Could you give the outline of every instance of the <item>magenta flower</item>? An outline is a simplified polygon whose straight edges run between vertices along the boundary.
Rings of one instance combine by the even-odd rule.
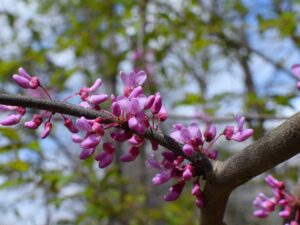
[[[170,188],[168,194],[164,196],[164,200],[167,201],[173,201],[178,199],[184,187],[185,183],[184,181],[179,181],[179,182],[171,187]]]
[[[98,161],[99,161],[99,165],[98,163],[99,168],[104,168],[108,166],[112,163],[114,156],[115,152],[115,148],[112,144],[112,143],[107,142],[103,144],[103,152],[102,152],[94,158]]]
[[[42,115],[41,117],[39,114],[34,114],[32,120],[28,121],[24,123],[24,126],[30,129],[36,129],[40,126],[43,121]]]
[[[299,205],[297,198],[296,198],[290,194],[285,190],[285,184],[282,182],[277,180],[270,175],[268,175],[265,179],[266,183],[272,188],[273,193],[273,197],[269,198],[264,194],[260,192],[253,202],[254,208],[255,206],[254,216],[261,218],[265,218],[266,217],[275,210],[276,205],[277,206],[281,209],[280,210],[278,214],[281,218],[288,219],[292,219],[289,217],[291,217],[293,209],[296,210],[296,218],[298,218],[299,214],[300,213],[298,203]],[[290,225],[294,223],[292,222],[291,221]]]
[[[213,125],[209,125],[206,130],[204,134],[205,140],[208,142],[213,141],[211,140],[215,139],[217,131],[216,132],[216,127]]]
[[[72,120],[70,118],[66,117],[64,117],[64,124],[68,129],[71,133],[78,133],[79,130],[77,128],[74,124]]]
[[[162,184],[167,182],[172,178],[171,171],[172,170],[169,170],[163,169],[152,178],[152,183],[156,185]]]
[[[173,124],[173,129],[171,131],[170,136],[180,143],[184,144],[183,148],[183,152],[188,156],[192,156],[199,146],[203,144],[202,135],[197,123],[191,123],[186,129],[182,124],[178,123],[174,125]]]
[[[144,107],[147,100],[147,99],[143,94],[139,94],[138,96],[133,97],[129,97],[121,96],[117,97],[116,104],[117,102],[118,107],[120,107],[120,112],[116,112],[126,118],[128,122],[129,128],[130,128],[142,134],[145,133],[146,129],[148,128],[148,124],[145,122],[148,121],[148,118],[144,111]]]
[[[5,107],[2,105],[1,104],[0,111],[9,111],[11,110],[16,112],[9,115],[5,118],[0,121],[0,125],[5,126],[10,126],[18,124],[23,116],[26,112],[25,108],[21,107]]]
[[[80,159],[83,160],[87,159],[89,157],[94,154],[94,153],[96,149],[97,148],[86,148],[82,150],[79,156]]]
[[[154,114],[158,114],[161,109],[162,105],[162,98],[159,92],[157,93],[156,93],[154,101],[151,108],[151,112]]]
[[[184,169],[182,176],[182,178],[186,181],[187,181],[191,180],[193,176],[193,172],[194,170],[192,165],[188,164],[187,164]]]
[[[42,131],[41,138],[43,139],[47,137],[50,133],[52,128],[52,123],[49,121],[45,123],[43,133]]]
[[[159,121],[164,121],[168,118],[168,114],[164,105],[162,105],[160,110],[159,111],[156,115],[156,117],[157,117]]]
[[[120,74],[121,79],[123,82],[125,86],[124,89],[124,94],[127,98],[129,96],[133,89],[137,87],[142,85],[145,81],[147,79],[147,75],[144,71],[140,71],[136,73],[136,72],[133,71],[129,74],[124,73],[126,72],[121,71]]]
[[[94,94],[100,87],[102,84],[102,83],[101,79],[97,79],[94,83],[90,88],[86,87],[81,88],[79,92],[80,98],[81,96],[82,101],[85,101],[90,103],[96,105],[100,104],[104,102],[108,99],[108,95],[104,94]]]
[[[184,143],[189,144],[193,146],[197,146],[203,143],[202,139],[202,135],[197,123],[191,123],[186,129],[182,124],[178,123],[173,125],[173,129],[171,131],[170,136],[180,143]]]
[[[19,68],[19,75],[14,73],[13,78],[19,86],[20,86],[25,89],[35,89],[39,87],[39,80],[38,78],[34,76],[30,76],[26,71],[25,69],[21,68]]]
[[[198,208],[202,208],[204,205],[204,199],[202,191],[200,187],[199,180],[200,179],[197,179],[193,182],[192,195],[196,197],[195,203]]]
[[[96,148],[100,142],[102,137],[97,134],[93,133],[89,133],[83,140],[80,145],[84,149]]]
[[[231,125],[226,126],[223,132],[227,140],[234,140],[240,142],[244,141],[253,135],[253,129],[243,129],[244,123],[245,121],[245,117],[235,116],[236,121],[237,123],[237,127],[229,126]]]

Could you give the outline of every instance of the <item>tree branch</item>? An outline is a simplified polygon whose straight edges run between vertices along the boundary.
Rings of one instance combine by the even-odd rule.
[[[294,156],[300,152],[300,113],[297,113],[278,127],[274,129],[266,135],[240,152],[234,155],[223,163],[223,169],[217,174],[217,178],[222,185],[228,185],[233,188],[246,182],[256,176],[270,169]]]
[[[248,181],[257,175],[266,171],[300,152],[300,113],[297,113],[281,125],[263,137],[240,152],[234,155],[224,162],[216,161],[212,168],[209,160],[205,157],[197,159],[186,157],[182,151],[182,145],[170,137],[154,130],[149,129],[144,135],[145,138],[155,141],[160,145],[182,156],[191,161],[204,176],[206,180],[204,191],[205,204],[201,214],[201,225],[224,225],[223,220],[227,200],[232,190],[238,186]],[[36,99],[20,96],[13,96],[0,93],[0,104],[19,106],[36,109],[65,114],[78,117],[83,116],[90,119],[101,117],[107,122],[114,122],[113,119],[103,112],[85,109],[81,107],[72,105],[61,101]],[[127,131],[128,127],[125,123],[120,126]]]
[[[8,105],[19,106],[26,108],[31,108],[69,115],[77,117],[85,116],[83,117],[90,119],[100,118],[104,119],[103,123],[111,123],[116,122],[113,118],[104,112],[88,109],[70,104],[62,101],[52,100],[36,99],[19,95],[15,96],[10,95],[2,93],[0,93],[0,104]],[[176,142],[173,138],[151,129],[148,129],[144,136],[146,139],[152,140],[156,142],[160,145],[172,151],[190,161],[196,168],[198,173],[204,174],[205,178],[207,173],[212,170],[212,166],[209,160],[205,156],[196,159],[186,156],[182,150],[182,144]],[[125,130],[130,130],[126,122],[120,125],[120,127]],[[135,132],[131,130],[130,132]]]
[[[297,113],[278,127],[273,130],[240,152],[234,155],[224,162],[217,162],[214,166],[213,172],[211,172],[204,190],[205,201],[205,205],[202,211],[201,225],[208,225],[212,224],[217,225],[222,225],[223,216],[227,200],[232,190],[248,181],[254,177],[272,168],[294,156],[300,152],[300,113]]]

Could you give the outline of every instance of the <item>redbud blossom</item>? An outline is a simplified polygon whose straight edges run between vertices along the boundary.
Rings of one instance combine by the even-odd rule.
[[[193,175],[193,166],[189,164],[188,163],[185,167],[184,171],[182,175],[183,179],[186,181],[188,181],[192,179]]]
[[[84,160],[91,156],[94,152],[95,152],[96,148],[85,148],[87,149],[83,149],[80,154],[79,158],[82,160]]]
[[[161,93],[156,93],[155,98],[155,99],[151,108],[151,112],[154,114],[157,114],[160,110],[162,106],[162,98],[160,94]]]
[[[235,116],[236,121],[238,126],[236,127],[230,126],[226,126],[223,132],[227,140],[234,140],[240,142],[244,141],[253,135],[253,130],[251,129],[243,129],[244,124],[245,120],[245,117]]]
[[[34,114],[32,120],[28,121],[24,123],[24,126],[30,129],[36,129],[40,126],[43,121],[42,116],[41,116],[38,114]]]
[[[152,106],[154,102],[155,98],[155,96],[154,95],[150,95],[147,99],[146,103],[144,107],[144,109],[150,109]]]
[[[212,141],[216,136],[216,127],[213,125],[209,125],[204,134],[205,140],[208,142]]]
[[[167,201],[173,201],[179,198],[180,195],[182,191],[185,184],[185,182],[183,181],[179,181],[179,182],[171,187],[170,188],[168,194],[164,196],[164,200]]]
[[[33,77],[28,74],[23,68],[19,68],[19,73],[20,75],[15,74],[13,75],[13,79],[15,80],[17,84],[23,88],[28,89],[34,89],[38,88],[39,84],[39,81],[37,77],[33,76]]]
[[[79,131],[76,126],[75,126],[70,118],[64,117],[64,124],[68,129],[69,131],[73,133],[77,133]]]
[[[191,157],[192,156],[194,152],[194,148],[190,145],[189,144],[185,144],[182,149],[183,151],[186,155]]]
[[[152,179],[152,183],[156,185],[162,184],[167,182],[172,178],[171,171],[172,170],[161,170],[160,172],[155,175]]]
[[[134,72],[135,71],[131,72],[128,76],[125,72],[121,71],[120,74],[121,79],[123,82],[125,86],[124,89],[124,95],[128,97],[133,89],[137,87],[142,85],[145,81],[147,77],[147,75],[144,71]]]
[[[277,214],[282,218],[288,219],[291,217],[293,209],[298,210],[298,199],[291,195],[285,190],[285,186],[283,182],[277,180],[270,175],[268,175],[265,179],[266,183],[272,188],[273,194],[274,197],[270,198],[260,192],[253,202],[253,204],[256,209],[254,213],[254,216],[261,218],[263,218],[267,217],[270,213],[274,211],[276,206],[278,205],[281,211]],[[298,211],[297,214],[299,213]]]
[[[94,133],[92,133],[87,136],[86,137],[81,143],[81,147],[85,149],[93,148],[97,147],[97,146],[99,143],[102,137]]]
[[[164,121],[168,118],[168,114],[164,105],[163,104],[160,110],[156,116],[159,120],[160,121]]]
[[[81,88],[79,92],[79,94],[81,98],[84,102],[86,102],[97,105],[102,103],[106,101],[108,99],[108,95],[104,94],[92,94],[95,92],[99,89],[102,83],[101,79],[97,79],[94,83],[90,88],[86,87]]]
[[[112,163],[114,157],[115,151],[115,147],[110,143],[104,143],[103,146],[103,152],[102,152],[95,157],[96,160],[99,161],[99,165],[98,163],[99,168],[104,168],[108,166]]]
[[[48,122],[45,123],[44,129],[41,135],[42,140],[43,139],[47,137],[50,133],[52,128],[52,123],[48,121]]]
[[[15,125],[19,123],[22,117],[26,112],[25,108],[21,107],[15,107],[10,108],[14,111],[16,111],[15,113],[11,114],[5,118],[0,121],[0,125],[5,126],[10,126]],[[3,111],[7,111],[10,107],[4,108],[6,107],[1,107]]]

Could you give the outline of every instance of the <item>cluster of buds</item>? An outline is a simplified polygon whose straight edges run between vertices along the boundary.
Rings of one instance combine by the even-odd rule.
[[[254,216],[260,218],[264,218],[266,217],[275,210],[277,205],[280,209],[278,214],[281,218],[286,219],[291,219],[292,213],[294,210],[295,214],[294,218],[288,225],[299,225],[298,220],[299,222],[299,203],[298,199],[289,193],[286,189],[284,182],[277,180],[270,175],[265,178],[266,183],[271,187],[273,194],[272,198],[268,198],[264,193],[259,193],[253,202],[253,206],[255,207]]]
[[[142,85],[147,80],[147,74],[143,71],[132,72],[128,74],[121,71],[120,76],[124,86],[123,92],[120,96],[111,95],[111,103],[109,112],[101,108],[101,104],[109,100],[108,94],[98,93],[102,83],[101,79],[97,79],[91,87],[83,87],[76,93],[65,98],[64,101],[76,96],[80,98],[79,106],[89,109],[103,112],[109,116],[109,122],[102,118],[88,119],[84,117],[77,118],[75,121],[63,114],[60,115],[64,122],[64,126],[72,133],[72,142],[80,144],[82,150],[78,158],[84,160],[94,155],[97,162],[100,168],[104,168],[110,165],[114,160],[116,149],[114,145],[115,142],[127,142],[130,146],[127,152],[121,156],[120,160],[124,162],[129,162],[135,160],[139,154],[141,146],[145,143],[144,136],[145,132],[149,129],[157,130],[160,123],[167,119],[168,115],[159,92],[154,95],[147,96],[144,92]],[[167,182],[172,179],[177,181],[171,186],[168,193],[164,198],[167,201],[172,201],[178,199],[186,183],[193,182],[192,194],[196,199],[196,204],[200,209],[204,204],[202,192],[200,186],[200,179],[202,174],[198,174],[189,158],[206,157],[214,161],[217,157],[217,150],[213,148],[214,143],[223,135],[228,140],[243,141],[250,137],[253,133],[252,129],[243,129],[245,118],[236,116],[237,126],[226,126],[223,132],[217,136],[217,131],[215,126],[211,124],[207,124],[206,130],[202,133],[197,123],[192,123],[186,127],[182,124],[178,123],[174,124],[170,134],[170,136],[182,145],[182,150],[183,154],[179,155],[169,150],[161,152],[163,158],[160,163],[154,155],[146,162],[150,167],[158,169],[159,171],[152,180],[154,184],[162,184]],[[52,99],[49,93],[40,83],[39,79],[34,76],[30,76],[23,68],[19,68],[19,75],[13,75],[13,78],[19,86],[25,89],[39,90],[50,99]],[[55,112],[50,112],[46,111],[41,114],[34,114],[31,120],[25,122],[25,127],[32,129],[37,129],[44,123],[44,128],[41,135],[42,138],[46,138],[50,133],[52,129],[52,119]],[[0,105],[0,111],[8,111],[13,112],[9,116],[0,121],[0,125],[7,126],[18,124],[25,113],[25,108],[13,106]],[[155,152],[158,148],[158,143],[151,139],[152,148]],[[102,146],[100,151],[95,154],[99,146]],[[104,138],[106,134],[105,142],[101,143]]]
[[[204,156],[212,160],[216,159],[218,155],[218,151],[212,147],[214,144],[223,134],[227,140],[232,140],[240,142],[245,140],[252,136],[253,129],[243,129],[245,118],[237,116],[236,115],[237,127],[235,127],[230,125],[226,126],[223,132],[217,135],[217,130],[215,126],[211,124],[207,124],[206,128],[203,135],[197,123],[191,123],[186,128],[183,124],[179,123],[174,124],[170,134],[170,136],[182,145],[182,149],[185,155],[189,157],[195,158]],[[159,171],[152,180],[153,184],[159,185],[167,182],[173,178],[178,181],[170,188],[168,194],[163,198],[167,201],[172,201],[178,199],[187,181],[193,181],[192,195],[196,197],[196,206],[201,208],[204,204],[202,191],[200,187],[200,182],[199,182],[201,175],[196,173],[196,170],[192,164],[183,157],[174,153],[175,152],[166,151],[162,153],[163,160],[160,163],[154,156],[146,162],[148,166],[159,170]]]

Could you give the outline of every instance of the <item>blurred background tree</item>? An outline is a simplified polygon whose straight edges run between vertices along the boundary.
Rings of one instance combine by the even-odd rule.
[[[103,78],[107,93],[117,93],[121,89],[117,74],[120,70],[143,69],[148,73],[147,89],[149,93],[161,92],[170,113],[170,121],[162,129],[166,133],[174,121],[186,123],[190,121],[211,120],[223,127],[233,113],[246,115],[249,126],[255,129],[255,140],[299,109],[299,99],[296,95],[295,80],[290,71],[290,66],[299,61],[300,39],[299,21],[300,1],[284,0],[209,0],[142,0],[138,1],[128,0],[68,0],[58,1],[42,0],[0,0],[0,60],[1,92],[16,93],[20,91],[11,81],[11,76],[21,66],[40,77],[47,84],[58,99],[78,91],[83,84],[89,85],[98,77]],[[160,224],[198,224],[198,214],[187,187],[179,201],[168,203],[163,202],[162,198],[169,185],[158,187],[152,185],[151,179],[155,171],[149,171],[144,162],[152,151],[146,147],[138,161],[128,164],[117,161],[106,170],[99,170],[92,159],[83,162],[78,159],[80,149],[70,141],[70,136],[63,127],[57,126],[49,139],[40,141],[38,134],[19,127],[1,128],[0,149],[0,194],[1,198],[0,211],[3,224],[107,224],[111,225]],[[228,205],[227,220],[229,224],[263,224],[252,216],[251,202],[259,188],[260,178],[236,190]],[[296,181],[299,168],[295,159],[275,169],[278,174]],[[224,159],[244,146],[229,145],[219,142],[220,160]],[[269,222],[276,225],[281,223],[271,218]],[[126,144],[118,147],[126,152]]]

